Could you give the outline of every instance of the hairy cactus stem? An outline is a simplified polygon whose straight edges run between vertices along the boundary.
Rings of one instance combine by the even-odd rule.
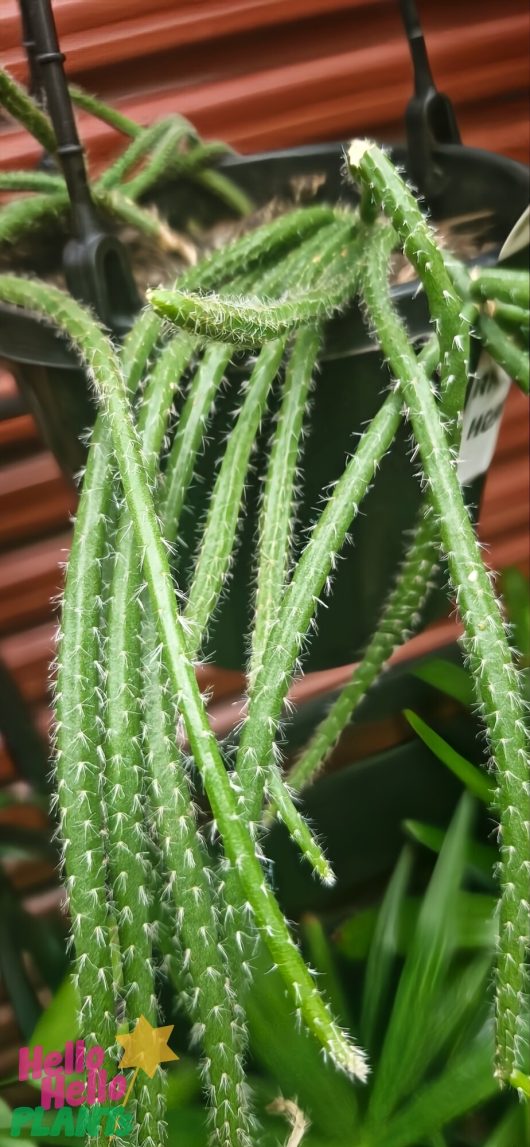
[[[110,425],[117,465],[143,561],[144,571],[167,672],[183,718],[196,765],[201,775],[221,835],[228,860],[237,868],[242,887],[273,960],[277,965],[303,1020],[336,1065],[350,1075],[366,1078],[367,1068],[364,1056],[347,1038],[331,1015],[292,939],[275,897],[266,880],[248,829],[239,816],[235,794],[210,726],[193,668],[187,656],[180,615],[175,608],[174,593],[167,555],[158,525],[151,495],[144,474],[139,441],[131,417],[124,381],[117,358],[107,337],[84,309],[57,290],[7,276],[0,276],[0,297],[13,305],[24,307],[65,332],[87,366],[104,404],[106,419]]]
[[[363,698],[379,677],[385,664],[394,651],[411,633],[422,606],[428,597],[432,577],[438,563],[440,545],[436,520],[428,495],[422,502],[413,533],[413,542],[406,554],[394,586],[382,612],[380,620],[360,663],[356,666],[351,679],[339,694],[289,773],[288,782],[296,791],[313,781]],[[438,368],[441,360],[437,336],[433,336],[421,352],[418,359],[429,378]],[[471,327],[477,308],[471,306],[463,310],[459,326],[462,350],[468,364]],[[375,231],[366,236],[363,262],[369,259],[373,235],[385,248],[380,260],[390,255],[394,242],[395,231],[389,226],[385,239]],[[441,391],[441,410],[456,409],[450,393],[454,380]],[[451,432],[454,445],[458,445],[460,417],[452,417]],[[275,810],[273,806],[267,812],[265,822],[269,824]]]
[[[45,150],[52,154],[56,151],[57,143],[51,122],[22,86],[17,83],[10,74],[3,69],[0,69],[0,105],[30,133]]]
[[[367,140],[356,140],[351,145],[347,156],[352,177],[359,180],[363,188],[369,188],[371,196],[389,218],[400,240],[404,252],[419,276],[427,296],[431,313],[435,319],[441,354],[441,385],[444,390],[447,379],[451,384],[451,401],[446,410],[448,417],[459,415],[463,408],[467,384],[467,373],[457,333],[461,328],[460,318],[462,302],[457,289],[445,265],[444,257],[436,243],[435,235],[426,222],[414,197],[386,155],[374,144]]]
[[[527,980],[526,953],[529,940],[528,885],[529,822],[528,811],[528,751],[524,703],[517,670],[512,658],[499,605],[462,496],[450,448],[428,378],[418,365],[405,331],[390,302],[384,272],[384,251],[379,258],[367,263],[362,282],[365,301],[381,345],[402,388],[438,522],[439,531],[464,628],[463,643],[472,669],[475,688],[488,735],[497,778],[496,806],[500,820],[500,873],[501,893],[496,992],[497,1070],[500,1078],[507,1080],[518,1066],[522,1052]]]

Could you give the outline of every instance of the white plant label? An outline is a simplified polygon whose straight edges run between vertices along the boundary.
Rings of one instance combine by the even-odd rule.
[[[493,457],[501,422],[505,401],[512,381],[507,373],[495,363],[487,352],[483,352],[481,356],[464,412],[462,435],[458,464],[458,475],[461,483],[467,483],[486,471]]]

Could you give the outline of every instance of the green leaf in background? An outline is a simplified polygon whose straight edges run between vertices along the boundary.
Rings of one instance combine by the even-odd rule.
[[[455,750],[438,734],[427,725],[418,715],[407,709],[403,714],[413,729],[434,755],[448,767],[460,780],[472,794],[488,805],[492,804],[493,790],[493,785],[480,770]]]
[[[493,1036],[490,1026],[478,1036],[474,1044],[449,1064],[438,1078],[422,1087],[390,1120],[378,1125],[374,1138],[367,1138],[367,1145],[375,1147],[417,1147],[448,1123],[487,1100],[498,1092],[498,1086],[491,1069],[493,1053]]]
[[[67,976],[38,1021],[32,1034],[29,1046],[32,1048],[38,1045],[43,1048],[43,1054],[53,1050],[62,1050],[68,1040],[74,1041],[82,1035],[78,1022],[79,998],[71,977]]]
[[[473,685],[471,676],[463,667],[441,658],[432,657],[413,670],[413,675],[451,697],[467,708],[471,707],[474,701]]]
[[[369,1108],[370,1126],[385,1124],[402,1097],[414,1090],[424,1071],[432,1008],[442,991],[449,962],[459,940],[454,909],[466,862],[466,848],[472,812],[472,800],[465,794],[461,799],[451,822],[427,890],[424,896],[397,990],[380,1057],[375,1073]]]
[[[36,1147],[35,1141],[31,1140],[18,1138],[14,1139],[10,1134],[12,1111],[6,1102],[0,1098],[0,1147],[12,1147],[16,1144],[20,1147]]]
[[[528,578],[516,567],[507,567],[501,574],[501,586],[506,606],[506,610],[513,629],[514,642],[522,657],[522,663],[527,667],[530,663],[530,595]]]
[[[245,1001],[248,1016],[253,1057],[263,1066],[275,1086],[271,1098],[280,1093],[287,1097],[296,1097],[299,1104],[310,1120],[315,1132],[329,1138],[330,1143],[343,1145],[355,1142],[354,1133],[358,1125],[358,1090],[328,1063],[324,1063],[317,1042],[301,1030],[295,1019],[290,1001],[286,997],[282,981],[278,972],[272,969],[267,955],[262,946],[253,964],[254,979]],[[276,1122],[276,1143],[278,1135]]]
[[[350,1019],[349,1010],[335,962],[333,952],[322,924],[318,917],[312,914],[306,914],[300,922],[300,929],[302,938],[306,947],[310,965],[314,968],[318,975],[320,984],[330,1002],[335,1014],[342,1024],[347,1025]]]
[[[496,928],[494,913],[497,901],[495,897],[474,892],[459,891],[455,896],[451,911],[457,946],[464,950],[490,948],[495,944]],[[378,908],[368,908],[360,911],[343,924],[336,934],[337,947],[343,956],[356,961],[362,961],[368,957],[378,928]],[[422,897],[406,896],[399,903],[388,939],[389,947],[398,956],[405,956],[411,947],[422,906]],[[374,990],[375,979],[370,986],[370,993]],[[382,954],[377,959],[381,960]]]
[[[425,1060],[425,1072],[434,1059],[442,1057],[445,1065],[477,1034],[477,1027],[482,1027],[491,1011],[491,995],[489,987],[494,950],[493,942],[485,953],[481,952],[472,962],[462,967],[459,962],[445,983],[443,992],[433,1006],[430,1018],[428,1053]]]
[[[436,826],[413,820],[407,820],[403,822],[403,830],[415,841],[437,854],[440,852],[445,835],[444,830]],[[468,856],[469,866],[482,876],[486,877],[489,883],[493,878],[493,867],[498,859],[494,848],[471,840],[468,844]]]
[[[370,944],[364,982],[360,1027],[363,1044],[371,1049],[374,1045],[374,1040],[378,1025],[387,1003],[393,966],[399,950],[399,938],[405,893],[409,882],[412,865],[412,850],[405,846],[400,856],[379,910],[376,915]],[[344,930],[349,929],[347,924],[341,934],[344,939]]]

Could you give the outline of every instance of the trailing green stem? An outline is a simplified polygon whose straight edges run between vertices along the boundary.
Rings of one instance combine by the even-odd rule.
[[[528,941],[528,868],[529,832],[528,809],[528,760],[524,702],[499,607],[463,499],[450,450],[428,378],[416,360],[403,326],[390,305],[383,272],[383,257],[367,264],[363,285],[365,301],[381,345],[402,388],[416,440],[420,449],[425,476],[438,518],[438,526],[464,627],[463,643],[467,653],[496,768],[497,785],[496,802],[500,818],[500,860],[501,900],[496,995],[497,1023],[497,1069],[500,1077],[507,1080],[522,1056],[522,1029],[525,1006],[526,969],[525,960]]]
[[[245,216],[250,214],[254,208],[254,203],[250,197],[220,170],[210,169],[204,170],[200,169],[195,171],[193,177],[195,182],[201,185],[218,200],[226,204],[236,215]]]
[[[181,142],[188,138],[197,138],[197,134],[188,121],[179,117],[172,117],[171,120],[164,122],[164,132],[160,132],[154,142],[152,154],[139,172],[123,185],[122,191],[130,198],[136,199],[147,193],[154,184],[170,171],[174,157]]]
[[[52,192],[62,191],[65,186],[62,176],[36,171],[6,171],[0,173],[0,191],[29,192],[37,192],[46,194]]]
[[[228,569],[237,528],[240,506],[250,455],[257,431],[265,410],[270,388],[279,370],[285,350],[285,342],[277,339],[262,349],[254,366],[246,388],[247,394],[234,428],[228,439],[224,456],[211,497],[206,521],[196,562],[194,575],[183,615],[190,624],[190,656],[196,656],[209,620],[217,603]],[[169,490],[164,507],[165,536],[174,537],[180,507],[174,514],[175,500],[174,492]],[[167,505],[172,508],[168,514]]]
[[[505,330],[515,337],[518,337],[527,344],[530,332],[530,311],[521,307],[510,304],[488,301],[485,305],[484,310],[487,315],[492,318]]]
[[[135,166],[158,141],[167,129],[167,121],[163,120],[140,130],[134,137],[132,141],[122,154],[104,171],[95,184],[96,190],[110,190],[117,187],[121,187],[124,178],[128,171]]]
[[[66,209],[68,201],[66,190],[43,194],[39,194],[26,198],[13,200],[5,206],[0,214],[0,243],[16,243],[20,237],[33,228],[42,225],[43,220],[56,217],[60,218]]]
[[[146,787],[142,742],[142,709],[140,701],[143,681],[141,662],[143,617],[138,591],[137,552],[127,513],[123,511],[115,539],[114,574],[109,600],[106,661],[107,677],[107,732],[108,746],[105,782],[108,812],[108,843],[109,873],[117,923],[127,1021],[130,1025],[142,1014],[156,1027],[157,1009],[152,943],[151,900],[154,882],[151,867],[152,850],[144,807]],[[154,1077],[137,1087],[138,1105],[139,1144],[163,1144],[166,1140],[163,1116],[163,1076],[157,1072]],[[170,345],[155,367],[149,388],[158,396],[158,408],[166,412],[191,351],[190,340],[183,339]],[[163,419],[150,416],[154,403],[144,402],[140,410],[139,430],[145,433],[146,452],[157,459],[165,427]],[[152,460],[147,473],[155,468]]]
[[[223,1147],[250,1147],[249,1132],[252,1126],[242,1058],[239,1054],[239,1031],[244,1018],[233,992],[223,950],[219,943],[217,918],[213,899],[216,889],[206,848],[199,832],[182,753],[174,739],[181,715],[165,682],[164,668],[157,653],[144,660],[146,720],[145,729],[147,758],[151,776],[150,798],[156,830],[162,845],[170,883],[164,895],[170,894],[176,906],[178,931],[184,947],[184,966],[190,982],[187,992],[187,1009],[194,1024],[193,1035],[203,1048],[203,1077],[209,1104],[213,1143]],[[147,648],[152,651],[157,644],[148,624],[145,634]]]
[[[530,384],[530,365],[528,348],[523,349],[522,345],[510,334],[502,328],[496,320],[482,313],[479,322],[479,329],[482,342],[495,360],[513,379],[519,383],[525,394],[529,394]]]
[[[337,1066],[352,1076],[365,1078],[367,1070],[363,1054],[348,1040],[331,1015],[294,943],[276,900],[266,881],[247,827],[239,816],[235,794],[209,723],[193,668],[187,656],[182,620],[177,610],[168,560],[143,470],[139,441],[131,418],[124,381],[117,358],[101,329],[85,311],[59,291],[3,275],[0,279],[0,297],[14,305],[25,307],[66,332],[85,363],[103,400],[125,496],[142,556],[144,572],[155,617],[165,667],[185,724],[188,739],[222,837],[227,858],[237,870],[243,889],[266,944],[305,1023]]]
[[[303,208],[278,218],[258,228],[243,235],[228,246],[215,251],[204,259],[193,271],[186,274],[185,284],[181,279],[178,286],[191,290],[197,289],[210,290],[231,282],[235,274],[240,276],[253,270],[259,263],[259,274],[282,252],[287,251],[324,225],[335,222],[341,217],[339,212],[324,204],[309,208]]]
[[[430,581],[438,562],[438,545],[432,517],[424,516],[405,559],[394,589],[389,597],[376,630],[350,680],[341,691],[326,715],[316,728],[309,742],[288,773],[288,784],[297,791],[313,782],[363,698],[379,676],[383,667],[398,645],[404,642],[414,627],[416,616],[430,588]]]
[[[498,302],[517,306],[528,310],[530,305],[530,279],[527,271],[519,270],[509,270],[505,268],[474,268],[470,274],[470,293],[472,298],[479,300],[493,299]]]
[[[147,292],[147,299],[157,312],[175,324],[203,337],[230,341],[237,345],[250,348],[290,333],[302,326],[321,322],[343,307],[353,292],[351,276],[346,274],[343,279],[335,278],[328,288],[292,295],[281,300],[254,298],[225,298],[218,295],[202,295],[181,290],[152,289]]]
[[[463,409],[468,379],[459,333],[462,301],[446,267],[443,255],[436,243],[434,234],[426,222],[411,191],[405,185],[387,156],[374,144],[366,140],[356,140],[351,144],[348,155],[351,172],[360,181],[363,188],[368,188],[372,198],[389,218],[400,240],[404,253],[416,271],[424,287],[439,337],[442,367],[441,372],[441,385],[444,389],[447,381],[451,383],[451,401],[446,411],[448,417],[459,417]]]
[[[144,130],[142,126],[113,107],[95,97],[77,85],[69,85],[69,93],[74,104],[94,117],[99,119],[123,134],[134,138]]]
[[[49,192],[45,194],[36,194],[29,198],[14,200],[5,206],[0,215],[0,243],[9,242],[13,244],[33,228],[40,226],[54,218],[59,221],[67,214],[69,203],[68,196],[63,179],[43,175],[32,180],[28,177],[27,184],[34,183],[36,188],[41,179],[49,181]],[[142,208],[116,190],[99,190],[93,187],[93,196],[95,204],[125,224],[156,240],[168,250],[176,246],[176,239],[166,224],[150,211]]]
[[[52,154],[56,151],[57,144],[54,131],[50,121],[22,86],[17,83],[4,69],[0,69],[0,103],[12,117],[18,121],[41,145],[44,149]]]
[[[237,1147],[250,1141],[247,1133],[251,1125],[246,1096],[243,1065],[235,1045],[239,1021],[237,1005],[231,994],[221,950],[218,946],[216,920],[212,900],[211,876],[207,870],[208,857],[198,833],[196,816],[181,752],[174,738],[180,717],[159,659],[152,615],[149,610],[144,626],[139,607],[141,582],[138,542],[129,528],[129,513],[123,512],[121,548],[117,551],[116,568],[122,585],[116,588],[119,598],[133,603],[134,630],[131,634],[129,617],[118,610],[111,610],[109,654],[123,664],[125,653],[128,675],[136,673],[136,698],[145,684],[145,747],[152,783],[137,784],[136,791],[148,796],[169,877],[169,887],[160,894],[174,898],[191,984],[188,999],[189,1010],[204,1049],[203,1069],[211,1110],[213,1141],[221,1147]],[[148,479],[154,478],[174,389],[194,350],[194,342],[185,335],[172,340],[159,357],[140,410],[139,426]],[[138,812],[140,834],[145,834],[143,796]],[[153,1104],[157,1097],[150,1094],[145,1098]],[[130,861],[138,868],[138,860],[133,856]]]
[[[363,698],[378,678],[385,664],[397,646],[403,643],[414,628],[431,587],[431,579],[439,561],[439,543],[437,527],[429,501],[424,499],[412,533],[413,541],[407,552],[393,589],[384,608],[376,630],[369,642],[361,661],[355,668],[352,678],[342,690],[314,732],[309,742],[289,772],[288,783],[297,791],[313,781]],[[421,352],[418,360],[430,378],[440,363],[438,339],[434,336]],[[390,232],[384,246],[387,257],[393,245]],[[442,396],[442,406],[445,407],[447,389]],[[458,438],[458,428],[453,424],[453,435]],[[267,816],[270,822],[271,809]],[[371,240],[367,237],[367,247]]]
[[[291,350],[285,376],[281,406],[278,412],[276,431],[273,438],[266,475],[260,521],[259,547],[257,566],[257,581],[249,676],[251,697],[253,682],[261,665],[268,639],[276,618],[279,602],[284,591],[288,570],[292,527],[291,523],[301,436],[310,388],[322,337],[320,328],[298,331]]]
[[[279,340],[263,348],[252,373],[248,395],[233,433],[230,437],[211,499],[193,581],[183,616],[197,633],[189,647],[190,655],[195,656],[210,616],[217,602],[228,567],[229,557],[233,547],[245,475],[251,448],[264,407],[268,389],[277,370],[285,347],[285,340]],[[287,373],[285,401],[279,416],[277,447],[273,448],[269,470],[278,510],[272,517],[274,536],[265,535],[261,543],[260,572],[262,595],[267,613],[257,610],[256,625],[262,619],[265,632],[270,628],[281,592],[288,562],[292,488],[302,419],[319,336],[310,336],[301,331]],[[338,248],[347,253],[346,238],[351,238],[352,221],[325,226],[293,252],[266,277],[268,290],[277,291],[293,276],[298,283],[310,283],[334,262]],[[269,768],[269,781],[278,799],[284,821],[291,835],[315,870],[326,883],[331,883],[333,878],[329,863],[284,786],[276,766]],[[173,513],[164,516],[169,519],[170,539],[174,536]],[[268,509],[264,507],[261,521],[269,523]],[[272,563],[262,556],[264,551],[273,557]],[[311,352],[307,361],[308,344]]]
[[[57,758],[56,777],[67,888],[76,957],[76,974],[80,997],[83,1034],[108,1048],[115,1040],[115,1010],[111,949],[111,926],[105,892],[106,870],[106,827],[103,812],[103,764],[105,757],[105,727],[102,720],[102,654],[100,626],[104,587],[102,555],[108,538],[109,517],[112,513],[112,446],[109,428],[99,416],[95,427],[77,515],[77,526],[72,545],[63,608],[61,638],[58,650],[55,709]],[[154,342],[159,325],[154,315],[143,315],[123,347],[123,363],[126,380],[133,390]],[[84,723],[88,719],[87,733]]]
[[[247,815],[252,822],[260,816],[263,773],[273,758],[273,745],[283,705],[299,655],[319,601],[319,597],[333,569],[334,561],[344,542],[347,532],[370,485],[381,458],[390,447],[400,421],[402,400],[397,390],[387,396],[382,406],[361,438],[353,455],[316,523],[283,598],[275,627],[270,634],[262,666],[256,678],[253,692],[256,713],[251,740],[248,734],[249,722],[244,725],[238,755],[237,770],[242,790],[247,800]]]

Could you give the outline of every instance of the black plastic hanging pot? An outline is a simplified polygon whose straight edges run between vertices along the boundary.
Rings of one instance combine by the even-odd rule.
[[[328,608],[319,611],[318,628],[305,662],[307,670],[340,665],[358,657],[374,628],[402,554],[406,532],[413,526],[421,494],[407,450],[408,430],[402,427],[351,530],[351,538],[339,563]],[[381,356],[369,339],[358,308],[330,322],[308,419],[296,529],[299,546],[314,517],[323,490],[339,476],[361,430],[374,415],[382,401],[388,377]],[[87,381],[66,342],[32,318],[0,305],[0,355],[7,360],[32,406],[46,438],[64,470],[72,475],[83,463],[84,450],[78,436],[95,418]],[[457,145],[440,146],[433,155],[437,170],[436,191],[428,202],[435,221],[478,212],[490,213],[489,238],[498,250],[528,202],[528,169],[508,159]],[[275,196],[292,199],[293,185],[317,189],[311,202],[344,202],[355,199],[355,189],[343,179],[344,147],[336,143],[247,157],[228,157],[221,166],[260,206]],[[258,490],[258,480],[250,478],[246,496],[246,514],[230,582],[211,629],[208,649],[217,664],[229,668],[243,667],[252,606]],[[242,373],[231,367],[227,385],[220,396],[204,453],[198,461],[198,478],[191,490],[180,532],[183,557],[176,572],[183,589],[193,568],[197,523],[203,519],[219,454],[230,426]],[[202,224],[220,217],[219,205],[197,186],[182,181],[160,188],[155,203],[182,230],[198,219]],[[430,324],[424,297],[412,283],[394,287],[394,297],[412,335],[420,341],[430,334]],[[465,487],[469,503],[476,508],[484,480],[478,442],[476,477]],[[426,621],[447,611],[447,595],[440,589],[430,597]],[[263,468],[271,426],[264,426],[255,472]],[[404,147],[392,148],[392,159],[405,166],[407,157]],[[486,259],[496,260],[494,249]]]
[[[409,456],[409,429],[403,427],[385,460],[353,526],[334,578],[332,595],[318,615],[318,628],[303,663],[308,670],[332,667],[357,658],[374,629],[403,553],[406,531],[413,527],[421,493]],[[358,435],[380,407],[389,378],[381,356],[370,339],[357,306],[328,325],[327,337],[308,417],[295,533],[300,547],[325,488],[341,474]],[[492,214],[487,239],[494,245],[487,258],[495,261],[499,246],[528,201],[528,170],[510,160],[458,145],[446,145],[435,151],[436,189],[429,202],[433,218],[442,220],[483,211]],[[343,148],[336,143],[226,161],[224,168],[258,204],[274,196],[290,198],[294,184],[319,189],[311,201],[341,202],[354,199],[355,189],[343,180]],[[246,516],[231,580],[210,632],[207,651],[217,663],[228,668],[242,667],[249,629],[256,546],[258,480],[249,480],[246,497]],[[194,565],[192,557],[197,542],[196,523],[202,521],[221,444],[228,433],[235,404],[235,385],[241,376],[232,371],[229,388],[220,396],[205,452],[197,464],[200,477],[189,494],[190,513],[183,518],[181,533],[188,548],[177,572],[183,588]],[[431,331],[425,298],[413,283],[398,286],[392,292],[411,334],[421,342]],[[492,428],[484,432],[482,456],[479,436],[474,444],[475,478],[465,486],[468,503],[477,508],[489,459]],[[183,190],[173,197],[161,192],[161,208],[183,226],[198,208]],[[447,612],[447,595],[442,588],[432,594],[423,620],[428,621]],[[260,453],[255,460],[255,471],[264,473],[271,423],[263,427]],[[396,146],[391,153],[398,164],[406,165],[406,150]],[[493,390],[488,409],[499,406]]]

